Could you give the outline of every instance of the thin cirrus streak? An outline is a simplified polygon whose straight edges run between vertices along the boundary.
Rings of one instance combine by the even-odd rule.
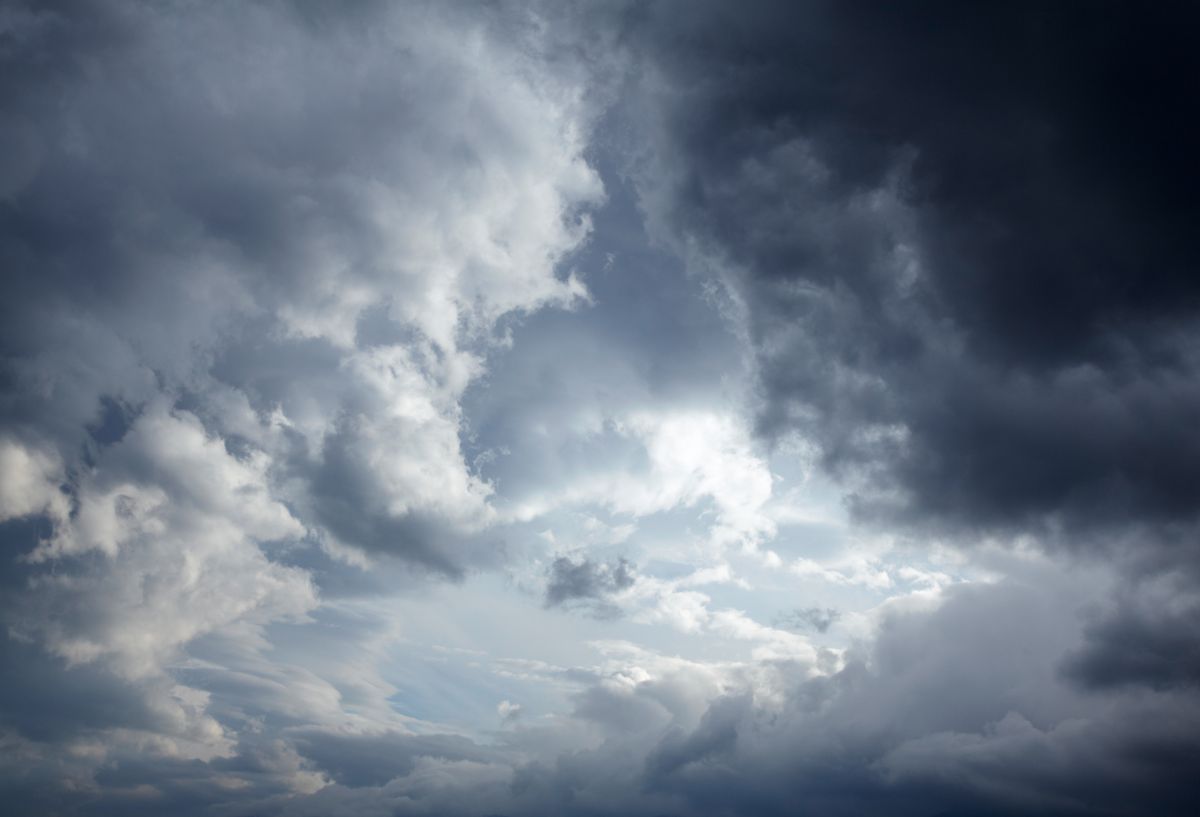
[[[11,2],[0,7],[0,620],[0,791],[14,814],[343,815],[1148,815],[1191,814],[1200,722],[1200,580],[1195,552],[1200,495],[1196,133],[1189,114],[1200,72],[1191,4],[757,2],[214,4],[107,1],[84,5]]]

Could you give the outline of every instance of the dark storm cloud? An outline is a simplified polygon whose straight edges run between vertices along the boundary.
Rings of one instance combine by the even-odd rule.
[[[764,431],[774,436],[797,426],[820,440],[828,466],[862,480],[859,509],[926,525],[939,520],[967,530],[1014,530],[1055,518],[1076,530],[1138,520],[1194,520],[1200,504],[1200,394],[1195,340],[1200,291],[1196,190],[1200,177],[1192,109],[1200,63],[1190,35],[1199,21],[1193,3],[1105,3],[881,3],[662,4],[638,9],[629,21],[631,48],[643,54],[654,103],[641,111],[659,119],[657,169],[647,172],[642,190],[650,212],[670,234],[687,239],[735,271],[760,361]]]
[[[620,558],[614,563],[595,562],[586,557],[577,561],[565,556],[555,557],[549,568],[544,602],[547,607],[561,606],[581,603],[592,606],[597,613],[615,613],[606,602],[608,597],[632,586],[635,578],[634,566],[624,558]]]
[[[1125,566],[1125,588],[1088,615],[1081,643],[1041,651],[1036,631],[1063,624],[1061,609],[1027,619],[1006,602],[987,615],[951,600],[921,636],[885,630],[876,646],[874,675],[847,666],[834,703],[891,715],[887,731],[845,732],[831,720],[792,726],[796,732],[826,728],[823,754],[805,755],[798,737],[781,738],[790,768],[721,777],[727,758],[685,764],[656,784],[692,799],[758,814],[771,813],[782,778],[792,777],[814,811],[922,813],[1184,813],[1191,794],[1188,726],[1197,714],[1196,524],[1200,510],[1200,260],[1195,101],[1200,59],[1189,35],[1200,21],[1194,4],[761,4],[642,8],[628,26],[651,102],[628,103],[656,140],[634,172],[651,225],[704,268],[719,270],[742,299],[761,387],[760,429],[773,439],[797,430],[819,444],[826,467],[844,479],[859,518],[958,541],[1033,533],[1042,544],[1084,549]],[[969,668],[995,665],[976,651],[982,643],[1040,679],[1025,705],[1013,702],[1013,685]],[[818,694],[819,685],[791,697],[796,706]],[[818,775],[805,770],[804,757],[820,757]],[[1005,647],[995,627],[1021,634]],[[737,726],[739,752],[754,728]]]

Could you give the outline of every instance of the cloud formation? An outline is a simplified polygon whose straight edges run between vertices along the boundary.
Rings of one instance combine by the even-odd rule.
[[[0,9],[0,796],[23,813],[75,815],[756,815],[1185,815],[1193,810],[1200,713],[1199,483],[1195,130],[1189,115],[1200,66],[1190,38],[1198,14],[1189,4],[753,2],[316,4],[273,0],[243,7],[108,0],[84,6],[11,2]]]
[[[546,606],[560,606],[577,600],[600,601],[606,596],[627,589],[634,584],[634,568],[625,558],[618,559],[615,564],[596,563],[586,558],[576,561],[561,555],[551,563],[545,593]]]
[[[666,236],[717,266],[744,304],[746,328],[757,352],[762,399],[759,427],[773,437],[797,429],[819,441],[827,466],[857,481],[860,511],[924,527],[945,522],[960,532],[1071,528],[1101,539],[1111,525],[1192,524],[1195,516],[1195,323],[1193,156],[1185,112],[1197,64],[1181,36],[1193,13],[1177,3],[1144,12],[1128,4],[996,5],[978,11],[940,2],[901,10],[858,4],[759,4],[740,10],[713,3],[688,10],[659,3],[631,28],[650,99],[637,109],[654,134],[642,188],[651,216]]]

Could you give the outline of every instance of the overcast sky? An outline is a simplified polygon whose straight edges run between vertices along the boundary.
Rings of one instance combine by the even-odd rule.
[[[1200,7],[1191,2],[122,2],[41,3],[0,3],[0,799],[12,815],[672,817],[1194,814],[1200,749]]]

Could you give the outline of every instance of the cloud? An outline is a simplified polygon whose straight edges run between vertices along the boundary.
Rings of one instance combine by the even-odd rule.
[[[499,27],[536,50],[536,33],[518,22],[415,7],[350,15],[311,15],[283,4],[226,15],[196,9],[180,17],[134,4],[114,4],[90,15],[52,14],[7,53],[13,114],[46,145],[37,169],[6,204],[3,251],[12,279],[6,328],[7,418],[52,438],[62,458],[72,460],[105,399],[138,409],[163,392],[182,401],[215,432],[240,438],[269,454],[298,511],[344,546],[395,553],[452,573],[469,554],[443,554],[404,525],[409,516],[466,531],[486,517],[489,488],[472,474],[461,453],[459,398],[481,369],[501,316],[578,303],[587,294],[579,280],[555,266],[588,232],[586,209],[603,195],[596,175],[582,157],[587,114],[571,81],[527,71],[528,55],[496,40]],[[42,72],[38,56],[77,40],[74,52],[90,64]],[[363,519],[346,521],[347,504]]]
[[[278,744],[250,729],[239,734],[237,747],[198,765],[106,750],[125,759],[102,774],[105,808],[125,807],[131,789],[148,783],[183,808],[221,802],[258,814],[450,813],[786,814],[799,807],[824,813],[865,814],[883,802],[897,814],[956,813],[1189,814],[1192,783],[1181,771],[1194,750],[1198,707],[1193,692],[1176,688],[1084,690],[1060,672],[1062,658],[1088,642],[1087,623],[1076,614],[1095,598],[1096,578],[1047,561],[1031,566],[1020,579],[951,588],[938,609],[895,610],[885,615],[877,639],[850,651],[832,670],[820,671],[808,660],[729,662],[688,660],[625,643],[601,644],[602,664],[557,673],[575,688],[572,711],[549,719],[521,717],[487,743],[448,733],[415,735],[405,731],[304,726],[281,731]],[[263,702],[288,700],[274,691]]]
[[[2,439],[0,443],[0,479],[4,486],[0,490],[0,521],[38,514],[47,513],[60,517],[66,514],[65,498],[57,486],[63,480],[62,465],[53,452],[28,448],[19,442],[11,439]]]
[[[54,814],[466,815],[1191,814],[1200,716],[1195,540],[1198,478],[1194,140],[1186,120],[1196,66],[1191,9],[934,3],[902,10],[835,3],[475,4],[170,6],[113,0],[76,8],[7,4],[0,17],[0,792],[16,809]]]
[[[633,565],[624,558],[619,558],[615,564],[596,563],[587,558],[575,561],[565,556],[559,556],[551,563],[545,592],[545,606],[552,607],[582,603],[590,605],[599,613],[610,609],[605,603],[608,597],[630,588],[635,582],[635,571]]]
[[[239,461],[192,416],[157,403],[149,407],[120,442],[105,451],[99,467],[75,479],[71,516],[54,519],[53,534],[26,555],[34,564],[72,562],[86,566],[86,570],[38,571],[29,579],[28,592],[15,600],[8,626],[15,633],[40,643],[72,664],[108,659],[119,674],[134,678],[156,674],[175,649],[202,634],[237,621],[262,624],[279,617],[304,615],[317,601],[307,573],[270,561],[260,544],[303,536],[304,528],[269,492],[266,457],[254,456]]]
[[[810,629],[822,634],[827,632],[839,619],[841,615],[837,609],[829,608],[810,607],[812,608],[796,609],[783,614],[778,617],[777,625],[789,629]]]
[[[576,277],[560,276],[555,264],[587,235],[586,207],[600,199],[600,183],[581,155],[586,119],[571,84],[524,70],[525,55],[493,37],[501,22],[416,7],[351,15],[311,15],[282,3],[221,15],[198,7],[179,16],[139,4],[113,3],[89,11],[16,14],[4,54],[8,116],[44,144],[33,169],[16,175],[5,200],[0,245],[6,276],[3,415],[13,435],[3,441],[4,517],[46,514],[54,533],[27,545],[32,560],[45,564],[85,560],[85,573],[39,573],[16,628],[74,662],[112,656],[132,677],[150,673],[175,649],[204,633],[237,622],[304,613],[317,602],[305,571],[280,564],[266,543],[284,540],[388,554],[453,575],[475,557],[460,540],[488,517],[490,487],[471,472],[461,453],[459,398],[481,369],[497,320],[505,314],[573,304],[586,294]],[[63,49],[79,58],[48,69],[42,58]]]
[[[763,3],[748,11],[701,3],[682,15],[669,3],[648,11],[631,24],[632,53],[644,80],[627,105],[650,145],[632,171],[656,234],[726,282],[742,304],[746,334],[756,350],[761,393],[760,430],[771,438],[799,431],[819,444],[825,465],[844,478],[861,515],[921,528],[948,527],[954,534],[1081,531],[1078,541],[1103,542],[1113,526],[1194,522],[1196,376],[1193,327],[1197,304],[1190,222],[1193,161],[1183,125],[1195,56],[1177,35],[1192,13],[1176,6],[1098,14],[1021,4],[976,12],[938,3],[916,11]]]
[[[280,730],[297,724],[346,729],[355,709],[392,725],[368,632],[352,627],[346,662],[313,670],[286,660],[288,627],[322,627],[328,603],[317,587],[348,588],[339,576],[378,561],[448,577],[496,561],[495,547],[478,536],[492,518],[492,487],[465,461],[461,399],[518,318],[543,308],[573,309],[587,301],[587,289],[563,262],[590,234],[588,212],[604,198],[598,176],[583,155],[591,117],[570,59],[547,71],[554,47],[535,14],[423,4],[332,13],[298,4],[272,3],[227,13],[108,1],[80,9],[8,5],[0,15],[0,261],[6,293],[0,305],[0,520],[4,558],[4,649],[23,660],[7,691],[72,699],[59,705],[77,726],[21,716],[6,700],[2,739],[17,748],[6,772],[33,804],[54,790],[52,811],[74,809],[64,791],[110,791],[123,812],[173,800],[181,814],[236,791],[246,798],[322,784]]]
[[[1195,638],[1200,620],[1200,600],[1191,584],[1177,574],[1145,579],[1117,591],[1114,600],[1091,613],[1082,646],[1064,661],[1063,670],[1067,677],[1086,688],[1095,690],[1144,686],[1156,689],[1195,688],[1200,681],[1200,646]]]
[[[497,706],[497,713],[504,723],[511,723],[517,721],[520,717],[524,708],[520,705],[507,700],[502,700]]]
[[[452,760],[483,760],[490,754],[465,738],[443,735],[421,736],[391,734],[375,736],[346,736],[308,732],[298,737],[297,746],[302,755],[310,759],[340,784],[354,787],[383,785],[393,779],[409,775],[414,769],[418,758],[431,757]]]
[[[618,745],[592,754],[590,772],[551,771],[543,795],[567,785],[583,797],[588,782],[622,768],[618,757],[638,755],[641,791],[674,796],[674,812],[782,814],[801,808],[825,813],[868,814],[883,803],[895,814],[966,813],[998,814],[1053,813],[1186,813],[1189,784],[1180,759],[1195,740],[1186,733],[1197,711],[1195,698],[1167,693],[1096,698],[1074,690],[1056,674],[1056,658],[1081,636],[1068,613],[1087,593],[1071,592],[1069,576],[1052,572],[1017,582],[955,589],[940,610],[892,614],[869,651],[852,654],[838,673],[805,677],[803,667],[783,668],[783,699],[747,697],[733,680],[696,721],[661,725],[649,737],[630,730]],[[612,809],[649,814],[662,805],[649,799],[640,805],[614,804]],[[1134,746],[1162,752],[1162,763],[1152,762]],[[651,683],[635,686],[634,696],[648,693]],[[1101,768],[1110,770],[1101,784],[1095,779]]]

